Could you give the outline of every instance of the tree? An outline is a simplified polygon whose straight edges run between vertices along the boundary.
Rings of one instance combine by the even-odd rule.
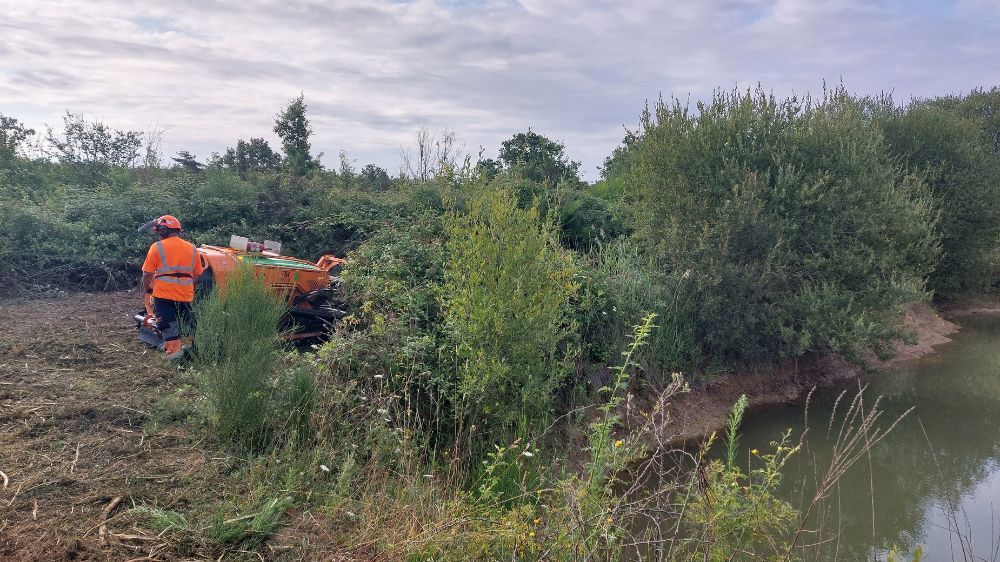
[[[300,94],[297,98],[292,99],[287,107],[276,116],[274,130],[281,140],[285,156],[285,164],[291,173],[298,176],[302,176],[319,167],[318,161],[310,154],[311,148],[309,138],[313,133],[306,115],[307,106],[304,102],[304,95]]]
[[[362,168],[359,176],[359,180],[363,189],[374,191],[384,191],[391,188],[392,180],[386,170],[373,164],[368,164]]]
[[[0,114],[0,169],[8,168],[12,166],[17,156],[20,145],[29,137],[35,133],[35,131],[26,127],[17,119]]]
[[[600,169],[602,179],[611,179],[619,177],[626,173],[629,167],[628,161],[634,147],[639,140],[639,138],[636,132],[626,130],[626,132],[621,145],[615,148],[610,156],[606,157]]]
[[[181,167],[190,172],[195,173],[199,173],[203,171],[205,166],[196,160],[196,156],[185,150],[177,152],[177,157],[170,158]]]
[[[236,172],[242,179],[246,178],[248,173],[274,171],[280,168],[281,156],[272,149],[264,138],[251,138],[249,142],[239,139],[235,148],[229,147],[221,159],[222,165]]]
[[[911,171],[920,173],[929,186],[940,215],[936,228],[942,239],[943,256],[929,279],[929,285],[939,293],[952,295],[970,291],[985,291],[992,282],[991,262],[1000,244],[1000,165],[993,140],[980,124],[955,109],[933,101],[915,102],[884,124],[885,135],[891,149]]]
[[[566,178],[579,182],[578,171],[581,163],[568,160],[564,153],[565,148],[563,144],[549,139],[530,130],[525,133],[519,133],[502,143],[499,155],[499,159],[507,170],[511,170],[528,179],[539,182],[550,181],[553,185]]]
[[[341,150],[339,154],[339,168],[338,172],[341,178],[348,183],[352,181],[355,176],[354,161],[349,156],[346,151]]]
[[[501,163],[495,159],[489,158],[483,159],[481,157],[476,166],[476,173],[486,183],[490,182],[501,173],[502,169]]]
[[[89,122],[81,115],[68,112],[63,117],[64,125],[62,135],[57,135],[51,127],[47,127],[46,139],[50,147],[49,154],[67,167],[73,174],[73,179],[88,187],[95,187],[106,178],[112,168],[130,168],[134,166],[139,157],[144,135],[136,131],[114,129],[100,122]]]
[[[145,136],[143,167],[148,170],[161,168],[162,164],[162,155],[161,151],[163,130],[154,126]]]
[[[446,129],[436,133],[431,131],[426,127],[421,127],[417,132],[415,138],[415,147],[400,150],[402,169],[401,173],[414,180],[426,182],[445,170],[455,169],[461,157],[462,147],[458,145],[456,136],[454,132]]]

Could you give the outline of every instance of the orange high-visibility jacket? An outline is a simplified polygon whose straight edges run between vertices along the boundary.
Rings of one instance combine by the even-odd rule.
[[[204,269],[195,246],[177,236],[172,236],[154,243],[148,251],[141,271],[154,274],[153,286],[153,297],[183,302],[190,302],[194,300],[194,282]]]

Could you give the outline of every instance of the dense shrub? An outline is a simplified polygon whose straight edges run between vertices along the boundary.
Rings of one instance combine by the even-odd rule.
[[[921,101],[921,105],[943,109],[955,113],[975,122],[990,141],[996,154],[1000,154],[1000,87],[995,86],[988,90],[983,88],[972,89],[967,95],[948,95]]]
[[[900,177],[878,126],[842,88],[820,100],[778,99],[759,90],[716,94],[709,103],[698,105],[696,114],[678,102],[659,102],[643,116],[643,127],[626,160],[637,211],[634,218],[641,238],[654,251],[667,271],[691,277],[695,286],[695,339],[711,357],[727,362],[793,356],[813,349],[852,353],[891,337],[901,306],[923,297],[923,282],[939,254],[934,230],[935,212],[925,184],[916,176]]]
[[[565,345],[575,331],[571,301],[578,292],[577,266],[571,256],[558,245],[558,234],[552,223],[541,216],[536,205],[526,210],[519,207],[513,193],[507,189],[493,189],[471,198],[468,213],[456,213],[447,219],[447,257],[442,294],[445,329],[457,355],[458,369],[454,400],[467,428],[477,424],[477,432],[507,432],[543,421],[549,414],[553,392],[566,376],[572,351]]]
[[[610,205],[602,199],[583,191],[571,190],[561,197],[559,209],[560,218],[561,240],[565,246],[581,251],[589,250],[599,243],[604,241],[611,240],[623,234],[623,227],[619,219],[614,214]]]
[[[695,305],[692,281],[681,273],[669,271],[659,265],[657,260],[627,238],[601,244],[590,254],[591,264],[586,271],[585,304],[580,312],[583,338],[590,357],[601,364],[616,361],[627,344],[637,320],[650,313],[655,313],[657,329],[653,331],[637,362],[659,380],[669,382],[672,372],[692,372],[700,362],[699,348],[694,340],[693,310]]]
[[[423,342],[425,355],[435,355],[443,329],[439,307],[446,234],[440,225],[448,207],[464,211],[484,180],[488,189],[512,192],[521,211],[533,209],[559,226],[551,231],[564,246],[584,255],[588,305],[579,318],[590,359],[609,359],[621,348],[622,336],[643,312],[657,311],[661,327],[645,354],[644,370],[692,369],[827,350],[851,353],[886,340],[901,306],[924,296],[924,278],[937,293],[985,290],[996,279],[998,194],[997,89],[920,101],[898,109],[889,98],[855,99],[840,88],[819,100],[779,99],[757,92],[719,94],[694,110],[675,102],[657,104],[604,164],[601,182],[585,187],[561,144],[529,132],[510,139],[487,175],[478,168],[449,166],[423,181],[386,177],[370,166],[357,173],[346,158],[338,170],[316,168],[301,176],[269,166],[244,169],[222,161],[167,169],[101,160],[91,174],[83,161],[24,157],[23,149],[7,150],[0,176],[0,274],[5,287],[52,284],[73,289],[108,290],[133,286],[149,237],[134,232],[137,225],[166,212],[180,217],[192,242],[225,244],[232,234],[280,240],[288,253],[310,259],[330,253],[355,257],[354,306],[371,303],[371,313],[357,315],[364,330],[380,317]],[[84,123],[64,135],[102,131]],[[629,250],[612,258],[620,236]],[[944,248],[939,262],[936,238]]]
[[[994,149],[993,142],[976,122],[952,110],[943,109],[925,102],[917,102],[885,122],[885,133],[888,144],[909,169],[921,175],[929,186],[940,215],[937,225],[942,244],[942,256],[930,278],[930,288],[945,294],[987,290],[992,282],[991,259],[1000,242],[1000,156]]]
[[[242,268],[229,273],[225,284],[200,301],[195,312],[198,324],[194,339],[197,363],[202,376],[201,380],[214,412],[215,424],[221,439],[252,450],[266,443],[285,419],[299,418],[303,411],[289,411],[284,408],[290,404],[308,408],[308,403],[303,401],[308,383],[295,376],[294,384],[276,385],[274,379],[280,355],[279,321],[285,313],[286,305],[256,277],[250,268]]]

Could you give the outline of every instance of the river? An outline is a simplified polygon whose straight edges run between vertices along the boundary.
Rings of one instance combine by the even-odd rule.
[[[859,383],[867,385],[865,404],[870,406],[875,397],[882,395],[883,427],[911,407],[915,408],[890,434],[848,472],[826,502],[822,511],[826,519],[821,552],[807,552],[807,559],[842,560],[883,560],[894,544],[903,555],[920,545],[925,561],[964,560],[999,560],[1000,538],[1000,317],[970,316],[961,319],[962,330],[953,336],[953,341],[937,347],[934,354],[863,377]],[[846,388],[849,396],[857,392],[858,380],[814,392],[810,402],[807,448],[788,465],[781,494],[796,507],[803,508],[812,496],[815,466],[823,467],[831,452],[825,429],[838,394]],[[741,443],[748,448],[761,448],[790,427],[799,435],[804,427],[804,403],[763,408],[747,413],[742,426]]]

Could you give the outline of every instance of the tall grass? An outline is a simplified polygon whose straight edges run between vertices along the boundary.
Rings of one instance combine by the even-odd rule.
[[[282,400],[271,383],[278,367],[282,345],[279,339],[279,321],[286,311],[286,307],[275,293],[264,286],[249,267],[241,267],[230,273],[224,284],[196,305],[197,329],[194,337],[196,365],[200,372],[203,388],[213,408],[219,437],[247,449],[257,449],[267,442],[277,406]]]
[[[648,343],[634,359],[647,372],[659,377],[662,382],[670,384],[672,372],[693,372],[702,360],[694,338],[693,311],[695,296],[691,279],[684,273],[667,271],[632,239],[622,238],[604,243],[599,243],[589,255],[592,268],[588,270],[590,306],[586,307],[583,322],[583,338],[591,354],[599,360],[612,361],[630,345],[635,320],[649,313],[656,314],[658,327],[650,334]]]

